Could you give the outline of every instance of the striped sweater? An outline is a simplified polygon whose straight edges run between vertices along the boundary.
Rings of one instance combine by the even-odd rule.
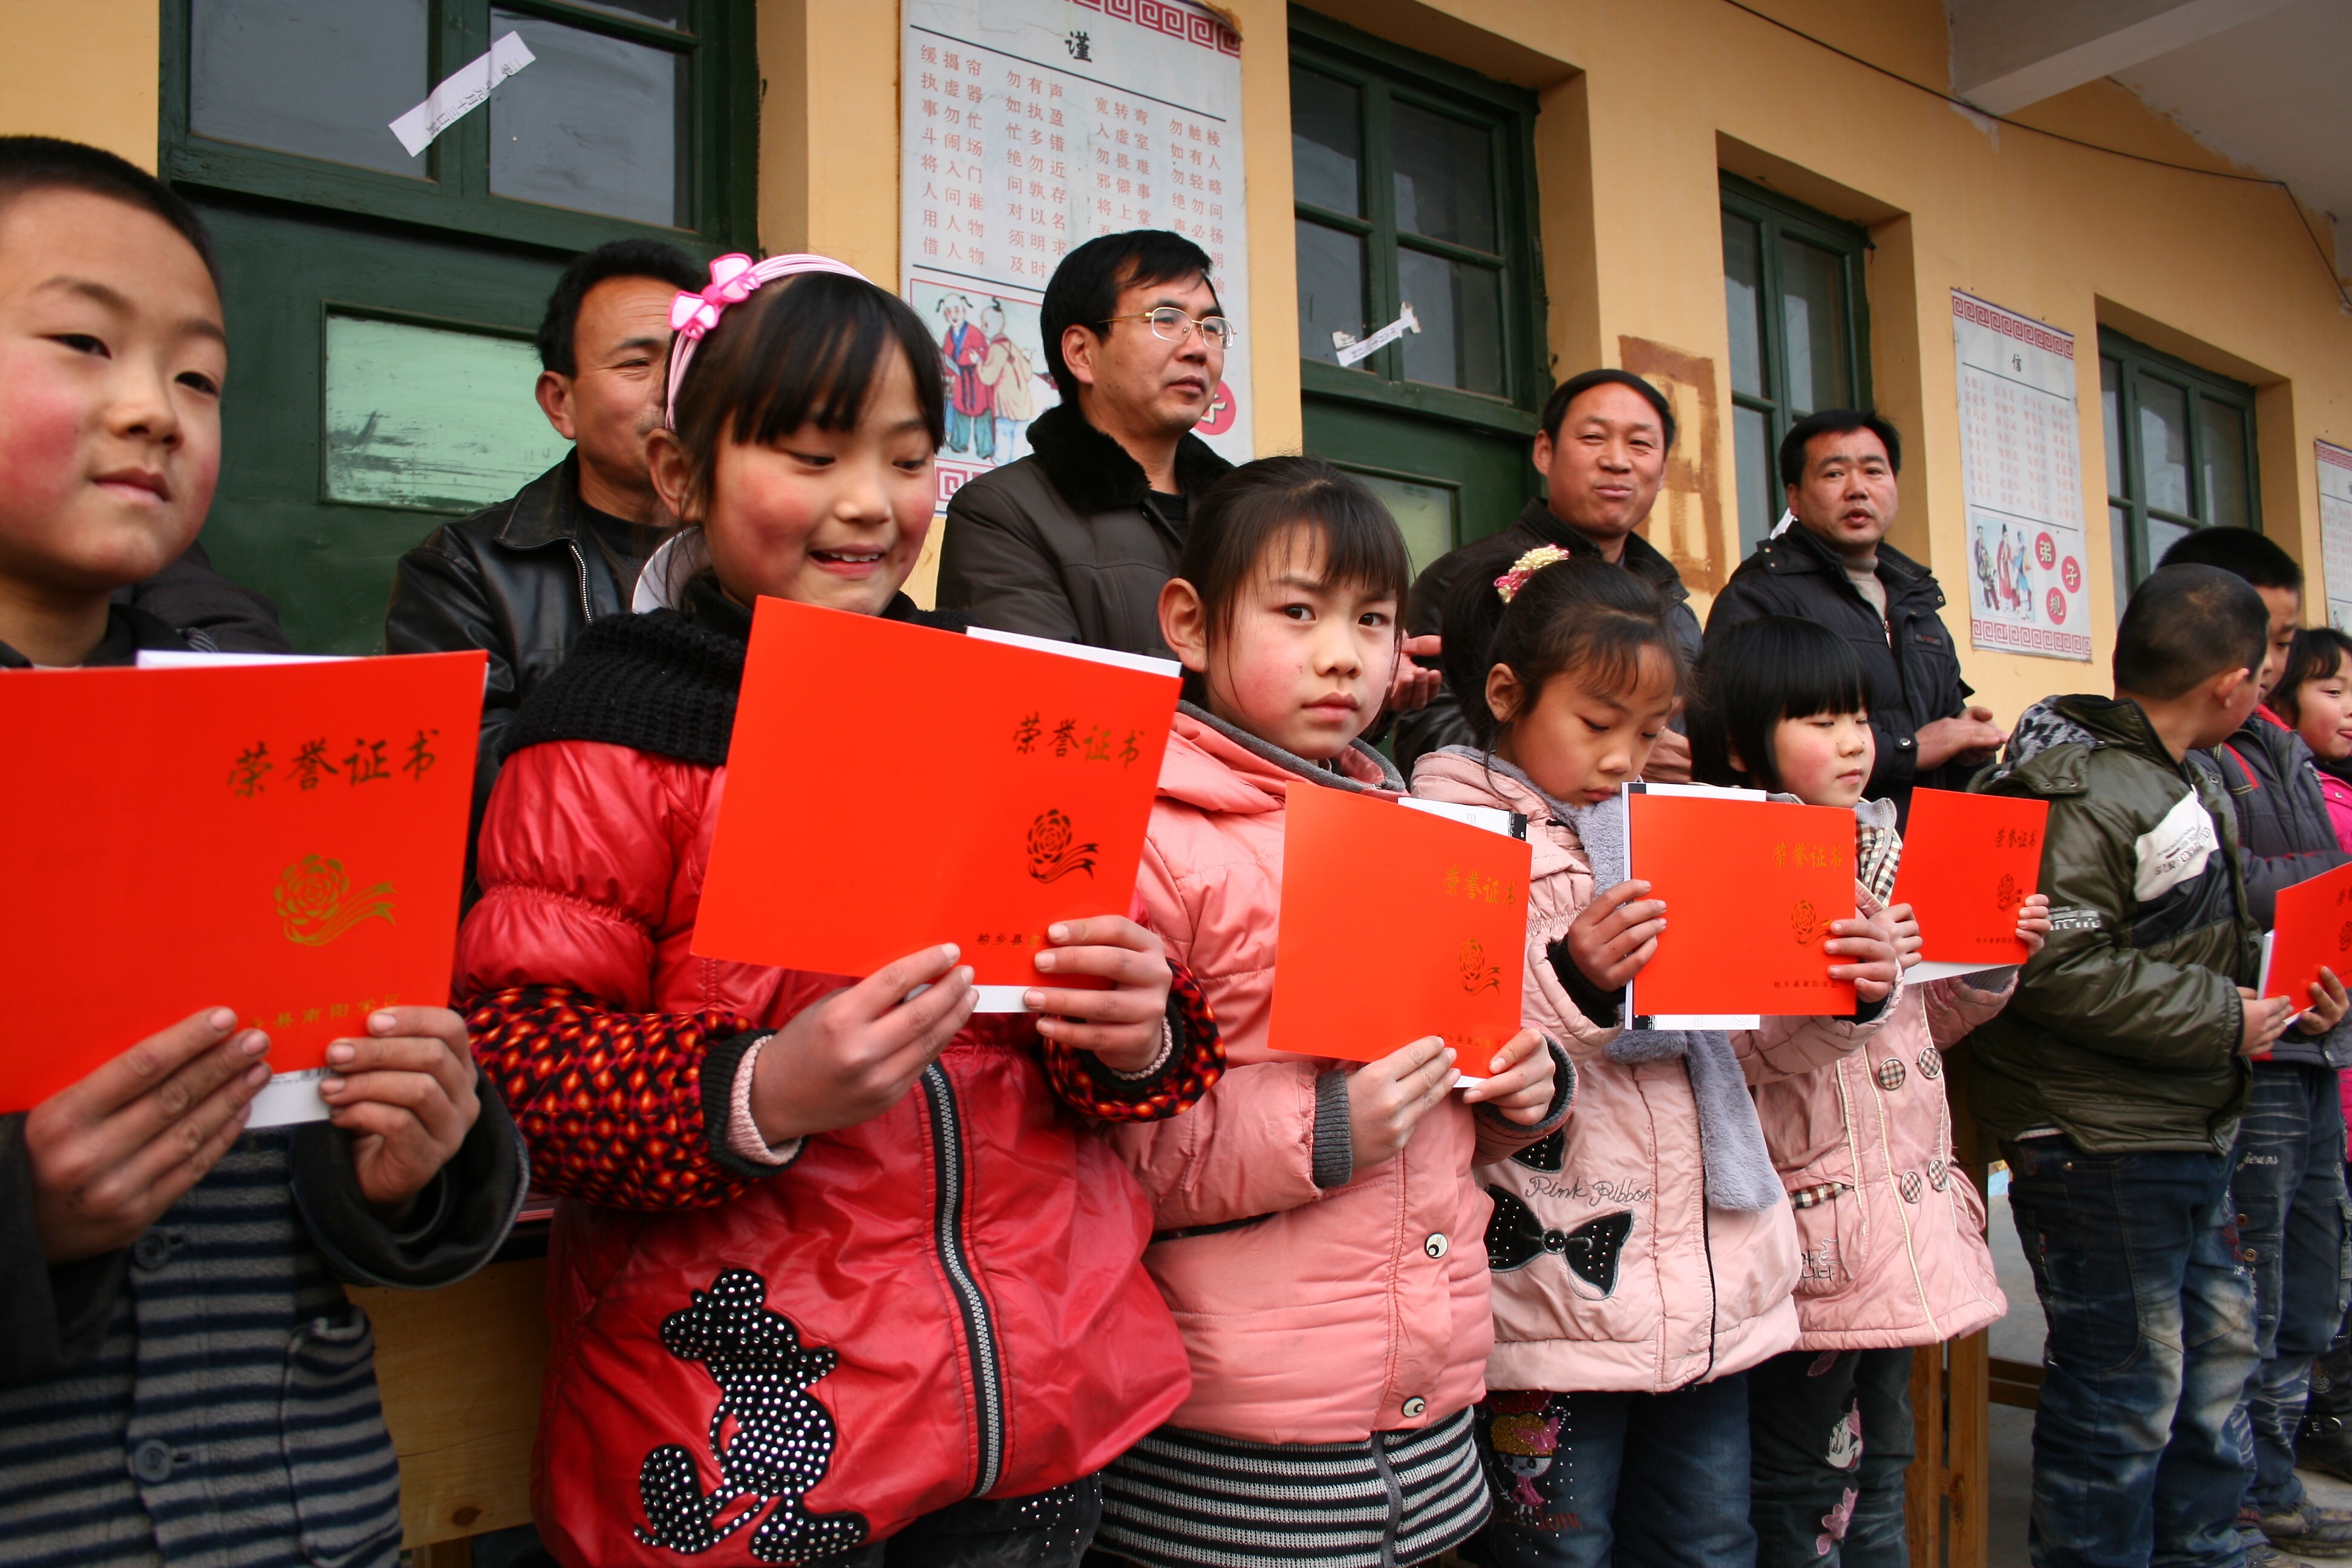
[[[360,1198],[343,1136],[324,1125],[250,1133],[129,1250],[56,1269],[42,1267],[32,1234],[21,1115],[0,1121],[0,1558],[15,1568],[169,1565],[173,1568],[391,1568],[399,1552],[398,1472],[375,1388],[373,1329],[338,1281],[421,1287],[452,1282],[485,1262],[503,1238],[523,1193],[521,1144],[494,1095],[483,1093],[481,1117],[454,1162],[424,1193],[411,1229],[391,1233]]]

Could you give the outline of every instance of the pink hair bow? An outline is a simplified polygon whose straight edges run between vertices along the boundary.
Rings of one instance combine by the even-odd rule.
[[[798,274],[823,272],[869,281],[855,268],[826,257],[804,253],[774,256],[757,261],[739,252],[718,257],[709,263],[711,282],[698,292],[680,291],[672,299],[670,323],[674,333],[666,387],[666,419],[675,428],[677,393],[698,342],[717,325],[727,308],[742,302],[766,282]]]

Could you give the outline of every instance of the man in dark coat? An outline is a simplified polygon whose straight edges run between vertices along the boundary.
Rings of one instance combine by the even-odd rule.
[[[1876,757],[1866,796],[1893,798],[1905,817],[1914,787],[1966,789],[1969,775],[2007,738],[1987,708],[1969,705],[1955,644],[1937,613],[1946,597],[1930,571],[1884,543],[1897,511],[1901,438],[1892,424],[1872,411],[1826,410],[1797,422],[1781,445],[1778,461],[1793,524],[1786,522],[1743,563],[1711,606],[1708,633],[1763,615],[1787,615],[1814,621],[1840,633],[1853,646],[1865,673]]]
[[[538,336],[543,367],[536,395],[551,426],[576,445],[572,453],[511,498],[436,529],[399,562],[384,630],[387,652],[487,650],[489,658],[475,785],[476,824],[496,779],[504,730],[535,684],[561,664],[589,621],[628,610],[637,572],[664,536],[645,440],[662,416],[671,300],[678,291],[700,289],[705,276],[685,253],[658,240],[614,241],[574,258],[555,287]]]
[[[1442,637],[1444,606],[1454,584],[1466,573],[1498,577],[1522,552],[1544,545],[1612,561],[1653,584],[1667,602],[1669,622],[1686,658],[1695,658],[1700,647],[1700,625],[1687,605],[1688,593],[1672,562],[1636,531],[1649,518],[1675,436],[1675,422],[1667,398],[1639,376],[1619,369],[1597,369],[1573,377],[1556,389],[1545,406],[1531,456],[1548,480],[1547,497],[1530,500],[1511,527],[1448,552],[1425,569],[1413,586],[1408,616],[1408,631],[1433,641]],[[1399,719],[1395,750],[1399,764],[1408,773],[1420,754],[1473,739],[1454,693],[1440,689],[1421,710]],[[1679,732],[1663,734],[1643,776],[1660,782],[1687,782],[1689,750]]]

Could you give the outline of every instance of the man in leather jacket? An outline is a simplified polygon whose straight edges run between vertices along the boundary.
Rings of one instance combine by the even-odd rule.
[[[683,251],[656,240],[611,243],[577,257],[558,281],[537,338],[543,365],[536,395],[551,426],[576,445],[572,454],[509,499],[436,529],[398,563],[384,629],[387,652],[488,650],[488,663],[475,787],[474,819],[478,825],[497,774],[502,734],[530,690],[562,662],[589,621],[628,611],[637,571],[663,538],[662,519],[649,473],[645,439],[660,418],[673,295],[702,287],[702,270]]]

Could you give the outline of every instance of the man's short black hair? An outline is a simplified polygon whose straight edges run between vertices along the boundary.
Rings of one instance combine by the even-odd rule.
[[[551,293],[536,338],[543,369],[563,375],[577,374],[576,322],[585,296],[596,285],[614,279],[640,278],[664,282],[682,291],[700,290],[709,281],[708,271],[677,246],[659,240],[635,238],[610,242],[577,255],[566,268]]]
[[[1899,475],[1901,465],[1901,445],[1899,434],[1893,424],[1873,410],[1833,409],[1816,412],[1792,425],[1779,449],[1779,468],[1784,486],[1799,486],[1803,480],[1811,441],[1818,436],[1867,430],[1878,437],[1886,451],[1890,470]]]
[[[1059,264],[1048,282],[1040,309],[1040,328],[1048,370],[1063,400],[1076,405],[1079,384],[1070,375],[1060,346],[1067,327],[1079,324],[1101,336],[1101,323],[1115,315],[1118,297],[1125,289],[1211,276],[1212,259],[1197,244],[1173,231],[1141,229],[1097,237],[1071,250]]]
[[[2179,697],[2210,678],[2240,668],[2258,672],[2268,652],[2269,613],[2252,585],[2231,573],[2202,563],[2163,566],[2147,577],[2132,595],[2119,625],[2112,668],[2117,691],[2164,700]]]
[[[114,199],[153,214],[183,236],[198,254],[217,291],[221,276],[207,229],[189,204],[153,176],[114,153],[86,144],[44,135],[0,136],[0,207],[24,194],[41,189],[70,189]]]
[[[2163,556],[2159,565],[2200,564],[2216,567],[2242,578],[2258,589],[2289,589],[2300,594],[2305,584],[2303,569],[2275,542],[2247,528],[2216,526],[2200,529],[2175,542]]]
[[[1560,384],[1551,394],[1541,413],[1541,428],[1556,442],[1571,403],[1586,392],[1603,384],[1623,385],[1642,395],[1656,412],[1662,426],[1665,448],[1671,452],[1676,437],[1677,426],[1669,399],[1646,379],[1628,371],[1611,367],[1586,371]]]

